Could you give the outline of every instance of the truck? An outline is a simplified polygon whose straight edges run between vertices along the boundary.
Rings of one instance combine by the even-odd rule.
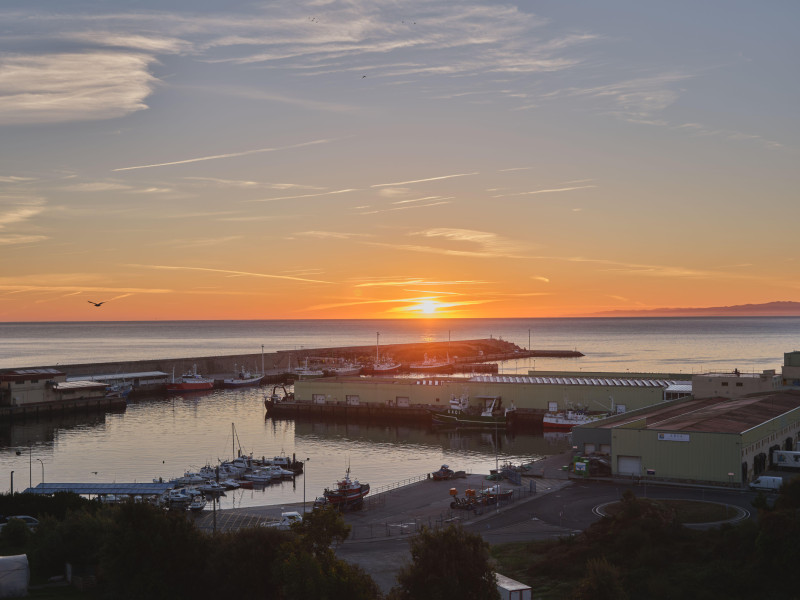
[[[778,491],[783,484],[783,478],[774,476],[762,476],[757,477],[753,482],[749,484],[750,489],[757,490]]]
[[[772,461],[775,467],[789,469],[800,469],[800,452],[796,451],[780,450],[774,450],[772,453]]]
[[[278,520],[261,522],[261,527],[272,527],[283,530],[288,530],[294,522],[302,522],[303,518],[299,512],[293,511],[281,513],[281,518]]]

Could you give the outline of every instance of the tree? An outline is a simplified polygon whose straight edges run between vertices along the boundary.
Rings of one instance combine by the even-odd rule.
[[[391,591],[389,598],[393,600],[415,600],[421,598],[436,600],[485,600],[500,599],[495,575],[490,563],[489,545],[477,534],[466,532],[462,527],[451,525],[445,529],[435,531],[425,528],[411,539],[411,549],[412,563],[401,568],[397,578],[399,585]]]
[[[579,583],[574,596],[575,600],[626,600],[627,594],[623,585],[620,570],[604,558],[589,560],[586,565],[586,575]]]

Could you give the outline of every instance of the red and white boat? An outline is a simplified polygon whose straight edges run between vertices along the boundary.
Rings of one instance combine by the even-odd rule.
[[[542,424],[544,430],[567,431],[571,431],[574,426],[587,424],[604,418],[608,416],[606,413],[590,413],[582,411],[572,410],[568,410],[565,412],[549,412],[544,414]]]
[[[180,378],[176,379],[173,372],[172,382],[168,383],[166,387],[167,391],[176,392],[187,392],[213,389],[214,385],[214,379],[204,377],[198,374],[194,364],[192,371],[183,374]]]
[[[326,488],[323,493],[327,503],[340,507],[345,507],[359,504],[370,491],[370,485],[350,478],[350,470],[348,466],[344,479],[338,481],[335,487],[331,489]]]

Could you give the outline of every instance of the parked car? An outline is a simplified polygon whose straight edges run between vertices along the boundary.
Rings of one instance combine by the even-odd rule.
[[[10,520],[14,519],[19,520],[25,523],[30,530],[34,530],[39,523],[38,519],[27,515],[17,515],[5,517],[0,514],[0,531],[7,525]]]

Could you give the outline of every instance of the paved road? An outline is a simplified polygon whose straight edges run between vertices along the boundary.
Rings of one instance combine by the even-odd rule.
[[[555,538],[576,534],[601,518],[600,508],[605,504],[619,500],[626,489],[631,489],[639,497],[645,497],[645,485],[591,481],[546,480],[539,480],[540,493],[527,500],[520,501],[499,510],[491,511],[464,520],[464,529],[479,533],[490,545]],[[397,572],[402,565],[410,561],[409,542],[410,535],[399,536],[349,541],[337,549],[338,556],[365,569],[385,593],[395,585]],[[753,492],[685,487],[647,485],[646,496],[652,498],[689,499],[720,503],[731,507],[731,521],[755,517],[750,502],[756,497]]]

